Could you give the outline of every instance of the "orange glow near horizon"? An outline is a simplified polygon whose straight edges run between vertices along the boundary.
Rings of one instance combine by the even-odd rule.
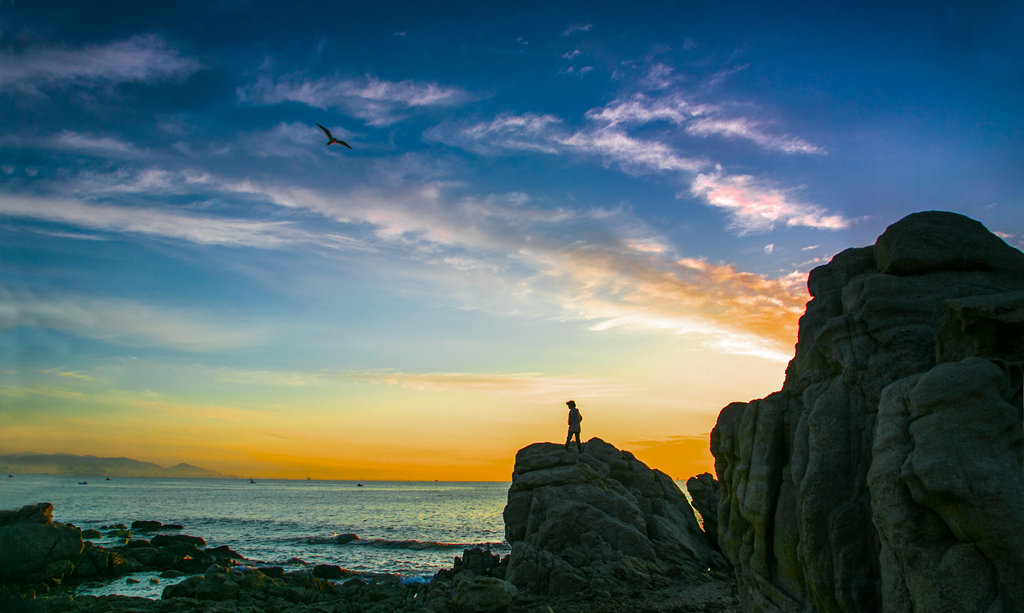
[[[127,457],[168,467],[183,462],[239,477],[334,480],[510,481],[516,451],[536,441],[564,442],[566,398],[575,398],[584,414],[583,439],[597,437],[634,454],[641,460],[679,480],[714,469],[707,438],[721,408],[730,402],[766,395],[782,384],[783,365],[762,359],[680,346],[677,339],[663,338],[647,343],[641,357],[580,367],[616,374],[585,379],[564,376],[429,374],[306,374],[302,384],[287,383],[300,377],[286,373],[233,374],[188,370],[182,378],[222,382],[223,394],[195,393],[179,396],[146,389],[135,392],[111,388],[97,372],[69,378],[53,372],[55,384],[1,391],[18,406],[0,416],[5,435],[0,455],[28,452]]]

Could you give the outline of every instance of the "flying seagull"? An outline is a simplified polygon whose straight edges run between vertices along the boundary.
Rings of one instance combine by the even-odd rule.
[[[328,129],[317,123],[316,125],[326,134],[329,139],[327,146],[329,146],[336,143],[342,145],[347,148],[352,149],[350,145],[345,142],[338,139],[334,137]]]

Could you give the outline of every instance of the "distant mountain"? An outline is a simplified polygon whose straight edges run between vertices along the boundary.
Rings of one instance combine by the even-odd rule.
[[[183,478],[217,478],[232,477],[215,471],[183,463],[168,468],[164,468],[154,463],[140,461],[124,457],[108,458],[89,455],[83,456],[68,454],[37,454],[29,453],[0,456],[0,472],[12,473],[45,474],[110,477],[160,477]]]

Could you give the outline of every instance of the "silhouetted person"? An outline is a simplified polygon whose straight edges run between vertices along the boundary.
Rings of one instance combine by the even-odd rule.
[[[577,449],[580,453],[582,450],[580,439],[580,423],[583,419],[578,409],[574,400],[565,402],[569,408],[568,419],[568,432],[564,450],[568,450],[571,439],[575,435]]]

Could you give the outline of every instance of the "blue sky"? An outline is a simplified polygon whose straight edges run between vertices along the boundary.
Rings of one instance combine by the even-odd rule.
[[[668,462],[701,446],[723,404],[767,394],[780,386],[806,296],[806,274],[844,248],[872,243],[887,225],[916,210],[947,209],[975,217],[1016,247],[1023,246],[1024,7],[1018,2],[936,2],[823,6],[816,3],[445,3],[207,3],[5,2],[0,8],[0,372],[0,452],[63,451],[201,463],[228,471],[280,475],[503,478],[516,448],[560,435],[564,399],[577,398],[592,434]],[[318,122],[352,145],[327,147]],[[185,421],[195,427],[175,438],[153,435]],[[678,472],[710,465],[704,448],[698,460],[679,462]]]

